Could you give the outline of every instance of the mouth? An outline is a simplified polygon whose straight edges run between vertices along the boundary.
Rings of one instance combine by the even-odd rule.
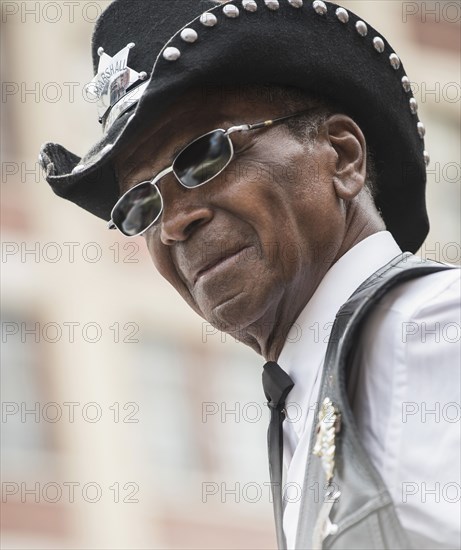
[[[225,256],[217,258],[213,260],[197,272],[194,279],[194,285],[200,280],[212,275],[217,272],[229,266],[233,263],[237,262],[244,255],[244,251],[251,247],[248,246],[244,246],[237,250]]]

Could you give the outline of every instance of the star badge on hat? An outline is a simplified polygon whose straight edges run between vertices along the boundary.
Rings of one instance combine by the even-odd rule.
[[[129,68],[127,63],[130,50],[135,47],[135,43],[131,42],[112,57],[106,53],[102,47],[99,47],[97,52],[100,57],[98,69],[97,73],[86,88],[87,94],[90,99],[97,101],[99,121],[103,123],[107,114],[127,93],[131,89],[148,78],[146,71],[138,72]]]

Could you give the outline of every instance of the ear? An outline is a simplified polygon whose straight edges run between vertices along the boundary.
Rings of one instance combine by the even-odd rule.
[[[339,198],[349,201],[355,197],[364,188],[366,177],[366,143],[365,138],[360,128],[350,117],[340,114],[329,117],[325,123],[324,128],[326,132],[326,137],[329,141],[331,146],[335,151],[337,156],[335,171],[333,181],[336,193]]]

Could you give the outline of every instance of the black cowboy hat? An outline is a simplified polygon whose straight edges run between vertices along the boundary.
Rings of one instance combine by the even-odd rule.
[[[105,220],[109,220],[111,211],[120,194],[111,160],[147,123],[151,123],[181,94],[193,87],[258,84],[296,87],[338,103],[361,127],[374,158],[377,174],[377,194],[375,201],[388,228],[402,249],[415,252],[425,239],[429,227],[425,203],[426,166],[428,159],[423,140],[425,130],[417,115],[417,105],[401,61],[392,48],[378,32],[350,11],[331,3],[318,0],[237,0],[223,3],[210,0],[115,0],[99,18],[94,32],[92,49],[95,78],[88,87],[88,93],[99,98],[99,115],[104,131],[102,139],[81,159],[58,144],[48,143],[41,148],[40,160],[53,191]]]

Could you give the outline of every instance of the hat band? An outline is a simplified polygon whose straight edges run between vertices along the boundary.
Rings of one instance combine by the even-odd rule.
[[[106,118],[103,122],[103,130],[106,134],[110,128],[118,118],[128,110],[138,103],[142,95],[150,82],[146,81],[136,87],[127,93],[116,103],[111,107]]]

